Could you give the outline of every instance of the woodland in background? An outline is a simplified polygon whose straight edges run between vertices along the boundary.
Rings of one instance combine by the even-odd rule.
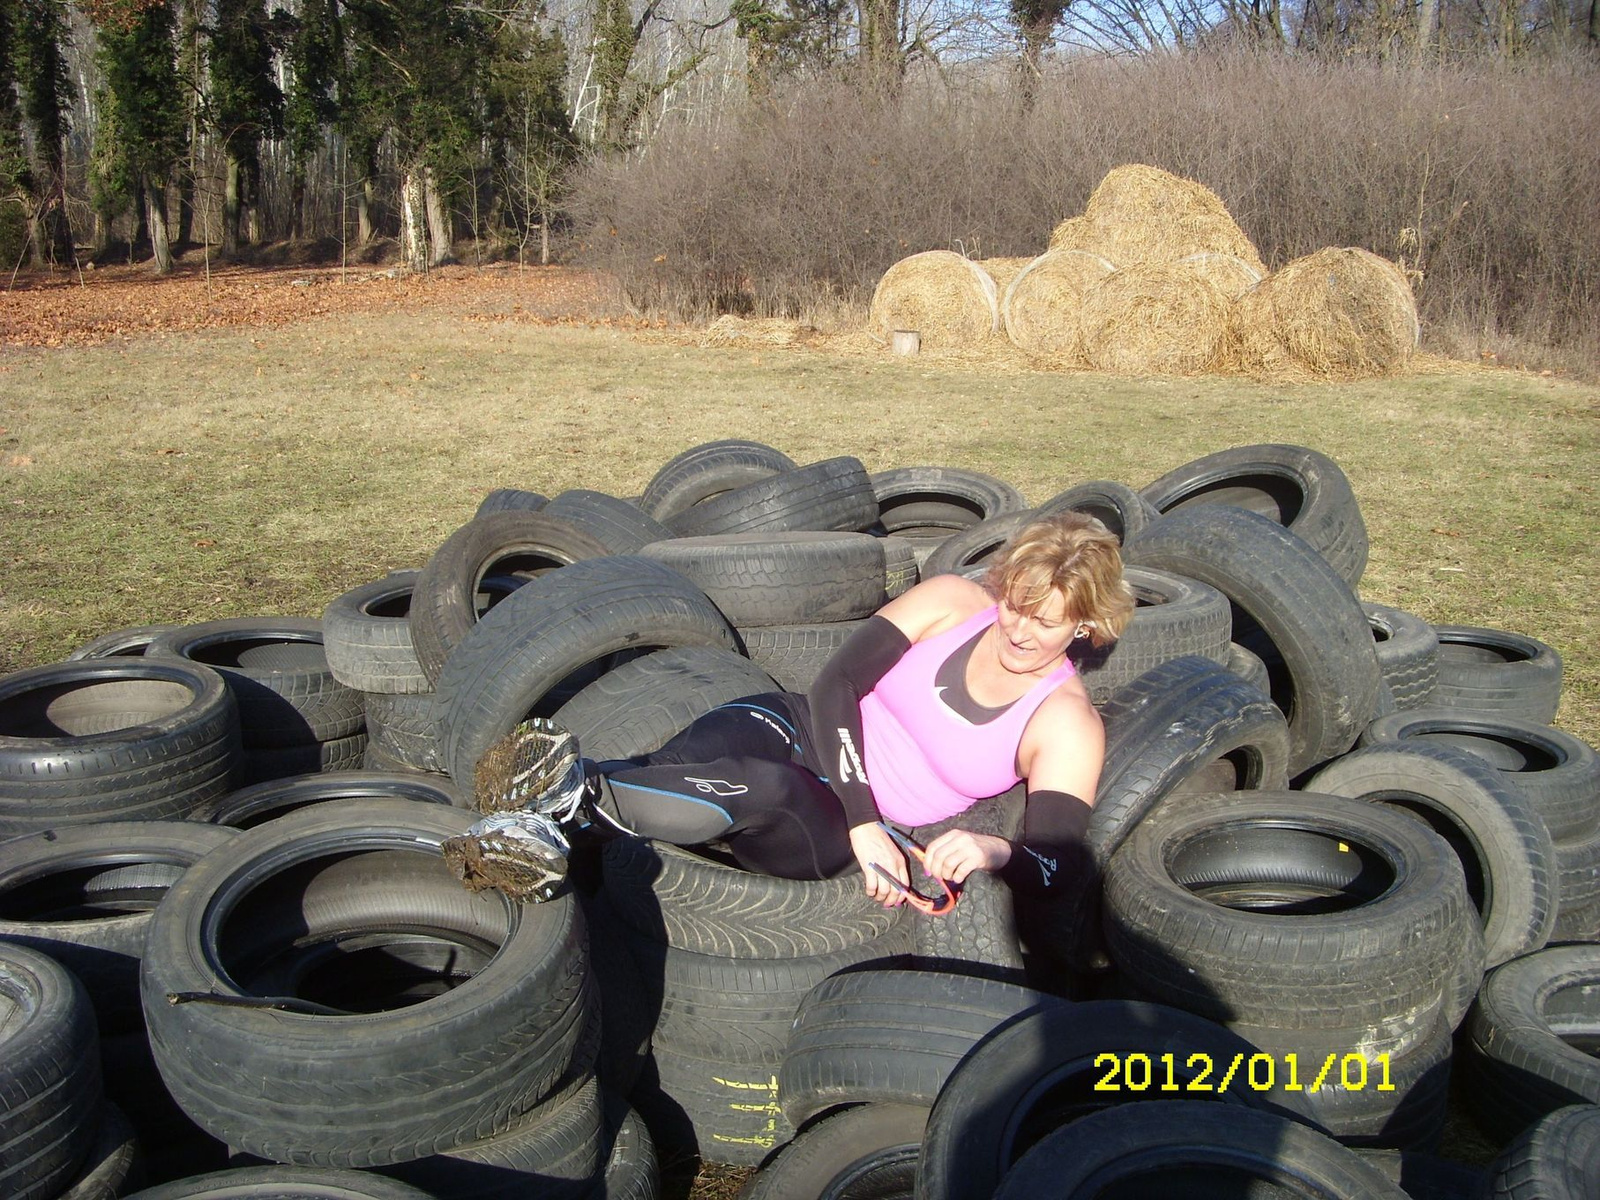
[[[413,271],[459,258],[569,259],[608,269],[640,308],[681,317],[728,311],[800,316],[864,302],[882,269],[912,250],[952,247],[979,256],[1038,254],[1054,222],[1077,211],[1109,166],[1142,160],[1215,189],[1272,267],[1322,245],[1361,245],[1402,262],[1412,274],[1430,342],[1447,352],[1510,336],[1600,363],[1595,304],[1600,268],[1600,173],[1592,133],[1600,124],[1600,0],[617,0],[0,0],[0,263],[69,270],[87,258],[149,261],[161,272],[187,251],[244,262],[398,259]]]

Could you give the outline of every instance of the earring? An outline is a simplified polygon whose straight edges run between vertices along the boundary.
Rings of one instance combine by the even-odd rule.
[[[1087,625],[1080,624],[1074,634],[1074,640],[1080,640],[1088,637],[1090,631]]]

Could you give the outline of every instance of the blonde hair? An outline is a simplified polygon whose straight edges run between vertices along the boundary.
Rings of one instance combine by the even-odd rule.
[[[983,580],[985,588],[1024,614],[1036,612],[1055,591],[1063,597],[1067,618],[1084,623],[1093,646],[1105,646],[1120,636],[1131,619],[1135,604],[1133,592],[1125,581],[1118,539],[1097,518],[1067,509],[1024,525],[993,559]]]

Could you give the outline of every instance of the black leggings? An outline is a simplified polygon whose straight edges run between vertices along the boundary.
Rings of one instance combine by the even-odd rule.
[[[825,768],[818,762],[810,732],[808,703],[803,695],[778,692],[746,697],[711,710],[655,752],[630,758],[598,762],[595,769],[606,778],[619,821],[639,835],[685,846],[720,839],[742,867],[754,871],[792,879],[822,879],[844,874],[855,866],[844,809],[826,781]]]

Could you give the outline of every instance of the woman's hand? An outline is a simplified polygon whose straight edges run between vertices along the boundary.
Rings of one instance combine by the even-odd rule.
[[[1007,840],[998,836],[975,833],[957,828],[949,830],[933,839],[927,846],[927,867],[930,873],[953,883],[963,882],[974,870],[997,871],[1011,859],[1012,847]]]
[[[906,886],[910,884],[909,868],[903,853],[890,836],[876,823],[864,823],[851,827],[849,834],[853,852],[863,872],[865,892],[873,899],[890,908],[904,903],[904,896],[889,885],[871,865],[877,863]]]

